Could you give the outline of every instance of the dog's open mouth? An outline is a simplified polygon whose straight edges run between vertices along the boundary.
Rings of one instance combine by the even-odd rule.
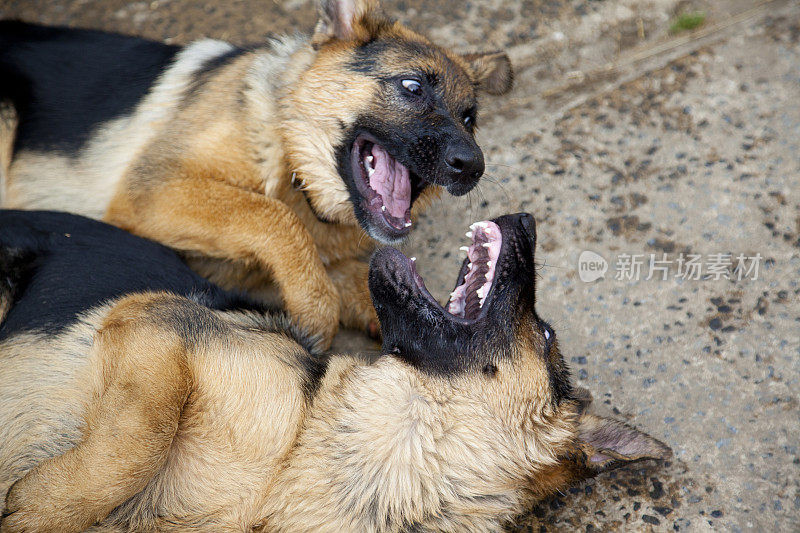
[[[502,233],[500,229],[493,221],[482,221],[472,225],[467,235],[472,241],[471,246],[461,248],[466,249],[468,262],[466,270],[462,268],[457,285],[451,295],[446,309],[452,315],[470,320],[475,319],[483,307],[491,291],[502,243]]]
[[[457,280],[456,286],[443,309],[453,317],[469,322],[473,321],[480,317],[491,296],[501,251],[503,239],[500,227],[492,221],[483,221],[472,224],[466,236],[471,239],[471,244],[460,248],[467,253],[467,259],[462,267]],[[417,285],[423,294],[431,301],[439,305],[426,288],[421,277],[416,270],[415,261],[412,257],[409,261]]]
[[[362,134],[355,140],[352,150],[352,170],[356,187],[363,199],[363,206],[373,220],[383,226],[383,230],[388,232],[393,239],[400,238],[409,232],[412,225],[410,215],[414,192],[414,183],[419,181],[403,164],[398,161],[372,137]]]
[[[401,354],[408,362],[430,365],[439,369],[459,367],[470,364],[470,357],[477,354],[477,344],[501,342],[513,334],[516,317],[533,308],[535,272],[534,256],[535,242],[535,221],[526,212],[474,223],[467,233],[470,243],[461,249],[468,255],[461,265],[455,287],[443,306],[430,294],[417,270],[416,260],[391,247],[383,247],[374,254],[370,264],[369,287],[381,325],[385,353]],[[462,359],[452,359],[454,352]]]

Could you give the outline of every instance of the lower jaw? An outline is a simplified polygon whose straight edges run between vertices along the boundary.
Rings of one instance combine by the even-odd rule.
[[[412,228],[410,217],[411,206],[407,211],[402,218],[397,218],[393,221],[388,220],[388,218],[383,212],[368,208],[362,204],[362,226],[368,233],[372,237],[376,240],[385,244],[396,244],[407,238]],[[362,196],[362,202],[367,203],[370,201]]]
[[[375,220],[375,216],[370,213],[370,219],[366,224],[362,224],[365,228],[368,234],[375,240],[384,244],[396,244],[404,240],[409,235],[411,227],[400,229],[395,228],[383,220]]]

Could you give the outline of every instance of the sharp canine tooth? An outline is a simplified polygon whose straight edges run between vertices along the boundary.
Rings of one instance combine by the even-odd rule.
[[[476,294],[477,294],[479,298],[483,299],[484,297],[484,293],[483,295],[484,289],[485,288],[481,287],[476,290]]]
[[[470,240],[473,236],[473,232],[471,231],[465,233],[466,237],[470,238]]]
[[[387,206],[383,205],[381,207],[381,211],[384,212],[385,212],[387,208],[385,207]]]
[[[488,222],[484,221],[482,221],[476,224],[483,229],[486,229],[490,227]]]
[[[369,176],[374,175],[375,169],[370,167],[367,169],[368,175]]]
[[[468,268],[471,269],[472,269],[473,265],[473,263],[471,262],[468,263]]]
[[[493,261],[487,261],[486,263],[487,267],[491,268],[493,263],[491,262]]]
[[[371,155],[367,155],[369,156],[366,156],[366,161],[370,163],[372,163],[374,159],[375,158]]]
[[[469,252],[469,247],[467,246],[462,246],[458,249],[461,251]]]
[[[473,231],[478,227],[478,223],[474,223],[469,226],[470,230],[474,230]]]

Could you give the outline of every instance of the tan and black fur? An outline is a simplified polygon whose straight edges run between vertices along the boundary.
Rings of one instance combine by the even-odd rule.
[[[46,288],[36,269],[28,273],[28,284],[15,288],[14,304],[0,329],[0,497],[5,496],[1,533],[41,531],[228,531],[301,532],[496,531],[537,500],[576,481],[628,462],[670,456],[668,447],[622,423],[585,413],[591,398],[583,390],[573,390],[552,329],[536,315],[533,305],[533,221],[527,214],[495,219],[505,239],[496,282],[480,317],[472,321],[454,320],[417,285],[407,259],[394,249],[382,249],[372,260],[370,286],[384,332],[384,354],[372,363],[349,355],[323,357],[309,349],[311,343],[279,313],[222,309],[215,298],[176,287],[167,292],[132,292],[31,329],[16,318]],[[103,228],[80,226],[68,242],[59,234],[24,216],[21,222],[44,236],[37,268],[46,270],[51,261],[63,272],[81,271],[69,254],[72,247],[87,244],[86,234],[108,234]],[[142,257],[158,252],[141,243],[101,250],[99,237],[83,256],[121,263],[134,247]],[[192,278],[174,265],[174,279]],[[17,254],[5,262],[21,268]]]
[[[226,287],[243,289],[268,301],[275,297],[270,288],[277,286],[285,306],[301,325],[319,333],[326,347],[339,325],[375,331],[376,321],[366,290],[367,264],[373,240],[397,243],[411,228],[380,227],[379,216],[367,210],[348,159],[360,132],[368,134],[411,171],[413,218],[442,185],[454,194],[463,194],[473,187],[483,170],[483,159],[473,137],[477,90],[500,94],[510,88],[512,73],[505,53],[460,55],[433,44],[424,37],[387,18],[373,0],[325,0],[320,3],[320,18],[312,38],[287,37],[247,50],[217,40],[203,40],[182,48],[98,33],[0,22],[0,103],[3,119],[0,135],[0,197],[3,207],[64,210],[103,220],[181,251],[197,271]],[[425,100],[410,101],[400,83],[411,76],[426,85]]]

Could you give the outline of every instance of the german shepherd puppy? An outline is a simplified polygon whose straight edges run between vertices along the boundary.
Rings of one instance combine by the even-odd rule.
[[[417,210],[442,187],[459,196],[474,188],[484,170],[484,157],[474,138],[478,89],[500,94],[509,90],[513,74],[505,52],[460,55],[440,47],[382,14],[375,0],[320,0],[320,18],[312,38],[286,37],[249,50],[207,39],[181,47],[93,31],[41,27],[14,22],[0,22],[0,99],[5,120],[0,130],[0,182],[5,181],[5,207],[63,210],[98,218],[183,252],[197,271],[225,287],[264,292],[265,287],[278,285],[284,304],[300,324],[320,334],[326,347],[341,321],[345,326],[376,331],[377,323],[367,290],[368,255],[372,245],[364,232],[381,243],[397,243],[409,235]]]
[[[575,481],[635,460],[670,457],[667,446],[625,424],[585,413],[591,396],[573,388],[552,327],[538,317],[534,305],[534,220],[522,213],[477,224],[451,300],[444,309],[427,291],[412,261],[393,248],[380,249],[372,258],[369,285],[383,331],[383,355],[371,362],[347,355],[324,358],[283,313],[258,311],[193,274],[164,248],[99,223],[69,214],[0,212],[3,301],[14,300],[0,329],[0,497],[5,496],[1,533],[41,531],[222,531],[307,532],[496,531],[531,503]]]

